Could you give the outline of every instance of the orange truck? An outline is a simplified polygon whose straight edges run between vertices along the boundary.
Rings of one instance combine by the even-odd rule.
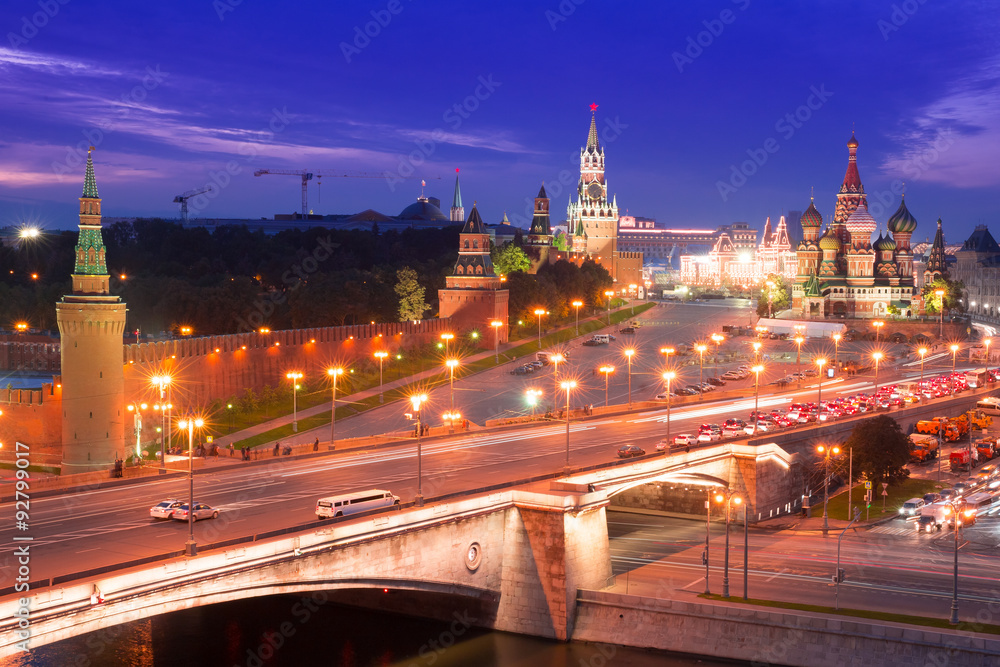
[[[939,447],[937,438],[933,436],[914,433],[910,435],[910,457],[913,462],[924,463],[928,462],[938,457],[939,453]]]
[[[996,440],[990,439],[981,439],[976,442],[976,448],[978,452],[980,460],[988,460],[994,458],[997,454]]]
[[[931,420],[924,420],[918,421],[915,428],[916,432],[921,434],[936,435],[940,434],[946,441],[951,442],[957,441],[962,437],[963,431],[961,425],[945,417],[937,417]],[[964,429],[967,433],[967,422]]]
[[[949,457],[951,470],[955,472],[963,470],[967,470],[971,471],[972,467],[971,456],[969,450],[964,449],[950,453]]]

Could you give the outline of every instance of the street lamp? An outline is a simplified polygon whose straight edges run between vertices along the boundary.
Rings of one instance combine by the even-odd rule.
[[[725,336],[721,335],[722,334],[713,333],[710,337],[712,341],[716,344],[715,367],[715,372],[716,378],[718,375],[719,351],[721,342],[725,341]]]
[[[703,396],[704,392],[703,383],[703,355],[707,348],[706,344],[698,344],[695,348],[699,355],[699,386],[700,396],[704,397]]]
[[[610,319],[611,301],[615,294],[614,290],[607,290],[603,293],[607,299],[607,310],[608,308],[607,323],[609,327],[611,323]]]
[[[637,284],[629,284],[629,297],[631,309],[631,315],[634,316],[634,302],[637,295]]]
[[[197,547],[193,535],[194,506],[193,497],[193,434],[195,428],[201,428],[205,425],[202,419],[192,417],[178,422],[179,429],[187,429],[189,437],[189,449],[188,453],[189,461],[189,492],[188,515],[189,538],[185,545],[185,553],[188,557],[197,555]]]
[[[374,352],[374,356],[378,359],[379,363],[380,381],[379,380],[380,396],[380,403],[384,403],[383,382],[383,361],[388,356],[388,352],[382,350]]]
[[[490,322],[490,326],[494,328],[495,334],[495,363],[499,364],[499,331],[501,326],[503,326],[503,322],[498,320],[494,320]]]
[[[715,498],[718,503],[725,503],[726,509],[726,528],[725,551],[724,561],[723,594],[724,599],[729,597],[729,580],[728,576],[729,554],[729,545],[730,503],[733,502],[738,505],[743,501],[736,493],[735,489],[727,489],[722,493],[717,494]]]
[[[142,420],[141,411],[148,408],[148,403],[142,403],[140,404],[132,403],[127,406],[128,412],[134,412],[133,417],[134,432],[136,439],[136,449],[135,449],[137,460],[141,460],[141,442]]]
[[[924,347],[920,347],[918,350],[918,354],[920,355],[920,382],[918,386],[921,388],[920,394],[921,402],[923,401],[922,384],[924,380],[924,358],[928,351],[928,348]]]
[[[526,392],[526,399],[531,408],[532,413],[531,414],[533,419],[535,415],[535,408],[538,402],[538,400],[543,394],[542,390],[532,389],[527,389]]]
[[[676,377],[676,373],[673,371],[666,371],[661,375],[666,383],[667,403],[667,430],[666,435],[668,448],[670,446],[671,442],[670,443],[671,395],[671,382]]]
[[[459,364],[458,359],[452,358],[446,360],[446,366],[448,367],[450,374],[450,402],[451,410],[454,411],[454,370]]]
[[[821,417],[822,409],[821,392],[822,388],[823,370],[827,362],[827,358],[819,358],[814,361],[819,368],[819,379],[817,401],[817,405]]]
[[[445,341],[445,355],[447,358],[450,354],[450,342],[455,337],[453,333],[443,333],[439,336],[441,340]]]
[[[754,436],[757,436],[759,420],[759,411],[758,407],[759,399],[759,380],[760,374],[764,369],[763,365],[758,364],[758,365],[753,366],[751,370],[755,373],[755,398],[754,421]]]
[[[582,301],[578,300],[574,300],[571,305],[575,306],[576,312],[576,336],[579,336],[579,310],[583,303]]]
[[[953,355],[953,362],[952,375],[950,379],[950,393],[953,394],[955,393],[955,371],[957,352],[960,346],[954,343],[950,345],[950,349]]]
[[[875,361],[874,394],[877,403],[878,397],[877,398],[878,391],[878,379],[879,363],[884,356],[882,352],[877,351],[872,354],[873,361]]]
[[[956,626],[959,622],[958,613],[958,560],[960,533],[962,513],[960,511],[954,500],[950,501],[945,501],[953,515],[954,527],[954,564],[953,587],[953,597],[952,601],[950,623]]]
[[[161,413],[161,464],[165,463],[165,442],[170,439],[169,432],[170,423],[167,418],[167,414],[165,398],[165,389],[171,384],[171,377],[168,375],[158,375],[151,378],[151,383],[159,389],[160,405],[162,406]]]
[[[758,341],[753,341],[752,345],[754,352],[755,357],[755,361],[760,361],[760,351],[762,347],[762,343]]]
[[[571,390],[576,388],[577,384],[574,380],[567,381],[563,381],[560,386],[566,391],[566,455],[564,471],[568,474],[569,470],[570,440],[570,394]]]
[[[944,299],[945,291],[942,289],[938,289],[933,293],[938,297],[939,301],[939,339],[943,338],[943,321]]]
[[[824,500],[823,523],[823,530],[824,534],[829,531],[828,520],[827,506],[828,500],[829,465],[831,455],[838,455],[841,451],[839,447],[835,446],[831,447],[827,447],[820,444],[817,448],[817,452],[824,455],[825,470],[824,485]]]
[[[798,377],[798,383],[801,387],[802,378],[800,358],[801,346],[804,341],[803,336],[799,335],[793,338],[797,345],[797,352],[796,361]]]
[[[342,367],[327,368],[327,373],[332,379],[332,391],[331,414],[330,449],[335,449],[335,431],[336,409],[337,378],[345,373]]]
[[[986,373],[987,383],[989,380],[990,375],[989,368],[990,359],[989,352],[989,348],[992,342],[991,338],[987,338],[983,340],[986,350]]]
[[[832,336],[835,344],[835,356],[834,365],[835,373],[839,368],[838,362],[839,350],[839,343],[842,337],[838,332]]]
[[[541,349],[542,348],[541,341],[541,318],[548,313],[544,309],[538,308],[533,311],[536,316],[538,325],[538,348]]]
[[[610,365],[604,365],[599,368],[599,370],[605,377],[605,407],[608,407],[608,385],[609,375],[615,371],[615,367]]]
[[[292,380],[293,396],[293,423],[292,421],[293,432],[297,432],[297,398],[298,380],[303,378],[303,373],[295,371],[286,373],[286,378]]]
[[[769,319],[773,319],[773,291],[776,286],[774,282],[767,280],[766,284],[768,288],[768,315]]]
[[[416,419],[417,442],[418,482],[418,487],[415,502],[415,506],[423,506],[424,502],[422,491],[422,448],[421,444],[422,426],[420,416],[420,406],[428,400],[427,394],[420,394],[410,396],[411,403]]]
[[[872,326],[876,329],[876,337],[875,341],[877,345],[879,341],[879,335],[881,328],[885,325],[884,321],[878,320],[872,322]]]
[[[632,410],[631,380],[631,374],[632,358],[636,352],[633,348],[624,349],[624,353],[627,359],[628,388],[628,409]]]
[[[555,402],[555,397],[558,392],[558,364],[566,360],[562,353],[557,353],[550,356],[549,360],[553,365],[553,372],[554,390],[553,399]]]

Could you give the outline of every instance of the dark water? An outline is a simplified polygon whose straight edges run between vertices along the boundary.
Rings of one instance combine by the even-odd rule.
[[[114,627],[32,650],[15,658],[0,661],[1,667],[175,667],[281,667],[285,666],[402,667],[508,667],[679,667],[693,665],[716,667],[735,663],[600,644],[570,644],[468,627],[458,615],[452,624],[353,608],[322,601],[325,596],[321,592],[314,595],[276,596],[201,607]]]

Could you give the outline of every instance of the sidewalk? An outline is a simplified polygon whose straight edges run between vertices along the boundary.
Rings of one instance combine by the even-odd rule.
[[[435,379],[443,373],[440,368],[435,368],[385,383],[381,387],[377,386],[351,394],[342,395],[338,394],[337,402],[343,404],[358,402],[385,392],[404,387],[422,380]],[[225,452],[220,452],[220,459],[228,457],[228,444],[268,432],[273,429],[292,424],[292,414],[287,414],[227,435],[218,437],[214,441],[221,450],[225,447]],[[506,353],[513,349],[529,343],[534,339],[528,337],[517,341],[504,343],[499,346],[500,363],[497,368],[518,359]],[[297,411],[297,419],[301,421],[306,418],[324,413],[327,409],[325,403]],[[473,363],[495,356],[495,350],[484,350],[463,359],[464,363]],[[560,332],[575,329],[575,322],[546,332],[545,336],[551,336]],[[588,337],[615,326],[609,325],[579,337]],[[255,449],[272,449],[275,441],[259,445]],[[602,321],[603,316],[584,320],[582,322]],[[612,312],[617,314],[630,309],[629,305]],[[320,445],[328,445],[330,441],[320,438]],[[646,311],[653,312],[655,308]],[[285,437],[286,442],[291,438]],[[302,447],[303,443],[295,446]],[[471,377],[474,373],[464,377]],[[342,418],[338,421],[351,418]],[[239,461],[238,454],[235,459]],[[645,313],[635,316],[640,317]],[[575,337],[570,340],[579,339]]]

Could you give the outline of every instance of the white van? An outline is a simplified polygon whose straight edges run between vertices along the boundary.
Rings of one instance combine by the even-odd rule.
[[[318,518],[334,518],[378,508],[391,506],[400,504],[400,499],[386,490],[371,489],[352,493],[322,498],[317,501],[315,512]]]
[[[1000,398],[992,397],[986,397],[979,400],[976,405],[976,409],[983,412],[984,414],[994,416],[1000,416]]]
[[[596,334],[592,336],[592,340],[598,343],[603,344],[610,344],[611,340],[609,334]]]

